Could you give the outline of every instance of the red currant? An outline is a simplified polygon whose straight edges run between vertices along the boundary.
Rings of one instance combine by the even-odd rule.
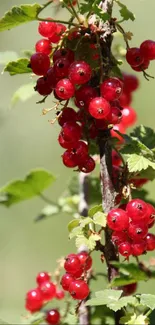
[[[48,282],[45,282],[40,285],[40,289],[42,293],[42,297],[44,301],[48,301],[54,298],[56,294],[56,287],[52,282],[46,281]]]
[[[118,246],[119,245],[123,242],[126,242],[127,240],[127,234],[125,232],[121,231],[114,231],[112,235],[112,240],[113,244]]]
[[[27,292],[26,297],[26,306],[25,304],[26,309],[30,311],[31,313],[39,311],[42,308],[43,304],[42,295],[40,290],[38,287],[37,289],[29,290],[31,291]]]
[[[137,287],[137,283],[133,283],[123,286],[123,289],[122,287],[125,296],[131,295],[132,294],[136,291]]]
[[[58,139],[58,141],[61,147],[65,148],[66,149],[70,149],[70,150],[75,147],[76,142],[73,142],[64,140],[64,138],[62,132],[60,132]]]
[[[41,272],[37,275],[36,280],[36,281],[39,286],[43,284],[45,282],[46,282],[50,281],[51,277],[49,273],[45,272]]]
[[[145,59],[150,60],[154,60],[155,58],[155,42],[151,40],[146,40],[141,44],[140,49],[140,50]]]
[[[61,37],[66,30],[66,26],[60,23],[57,23],[57,28],[56,32],[48,39],[53,43],[58,43],[60,41]]]
[[[111,132],[111,136],[114,137],[118,138],[119,142],[121,143],[125,142],[124,141],[123,137],[116,132],[114,131],[118,131],[123,134],[125,133],[125,127],[120,123],[121,124],[116,124],[114,125],[112,130],[109,132]]]
[[[131,244],[128,242],[124,242],[122,243],[118,246],[118,250],[121,255],[127,257],[129,257],[130,256],[132,251],[131,248]]]
[[[123,78],[124,76],[123,80],[124,84],[124,91],[128,93],[132,92],[138,89],[139,85],[139,81],[137,77],[136,76],[131,74],[123,73]]]
[[[132,100],[132,96],[130,92],[123,91],[123,92],[120,97],[119,100],[121,106],[124,107],[129,106],[130,105]]]
[[[44,96],[48,96],[47,95],[51,94],[52,90],[48,83],[47,79],[44,77],[40,77],[37,81],[35,88],[34,86],[35,91],[37,91],[40,95]]]
[[[70,290],[69,289],[70,284],[74,281],[74,277],[70,274],[69,273],[65,273],[62,277],[61,280],[61,284],[64,290],[66,291]]]
[[[148,233],[146,237],[146,247],[147,245],[146,249],[147,251],[151,251],[155,250],[155,235],[150,233]]]
[[[39,52],[44,53],[48,55],[51,53],[52,47],[51,42],[47,39],[42,39],[38,41],[35,46],[36,52]]]
[[[149,215],[148,219],[148,223],[151,224],[155,219],[155,209],[151,204],[147,203],[148,211],[148,217]]]
[[[64,58],[59,58],[61,59],[56,60],[54,64],[54,71],[57,79],[58,78],[62,78],[67,77],[69,68],[70,67],[70,63],[69,60],[68,60]]]
[[[92,87],[87,85],[84,85],[81,87],[77,90],[76,89],[75,96],[75,103],[78,108],[83,108],[88,109],[89,104],[92,99],[96,97],[97,97],[98,94],[96,89]]]
[[[63,290],[57,290],[56,293],[56,299],[61,300],[65,297],[65,294]]]
[[[140,65],[135,67],[131,66],[133,70],[137,71],[138,72],[144,71],[145,70],[149,67],[150,61],[145,59],[141,65],[140,63]]]
[[[148,212],[149,214],[147,203],[140,199],[134,199],[130,201],[129,202],[126,207],[126,210],[130,218],[135,222],[137,222],[145,219],[148,218]]]
[[[137,119],[137,115],[135,111],[132,107],[126,107],[121,111],[122,115],[122,118],[121,123],[125,126],[123,127],[127,127],[131,126],[136,123]]]
[[[52,89],[55,88],[56,85],[59,80],[58,77],[57,79],[54,71],[54,67],[51,67],[47,72],[46,77],[48,84]]]
[[[133,67],[135,67],[139,66],[143,63],[144,59],[144,58],[139,48],[132,47],[134,48],[130,48],[127,50],[126,57],[127,62]]]
[[[114,124],[119,124],[121,122],[122,118],[122,112],[118,107],[114,106],[112,106],[111,109],[111,115],[109,123],[110,121],[110,123],[116,125]]]
[[[89,294],[89,288],[87,284],[87,283],[82,280],[76,280],[74,281],[70,284],[69,291],[71,295],[74,299],[83,300],[87,298]]]
[[[57,24],[54,22],[42,21],[44,22],[40,22],[39,25],[38,30],[40,34],[44,37],[48,37],[46,38],[52,37],[52,35],[56,32],[57,28]],[[52,18],[48,18],[49,20]]]
[[[67,79],[61,79],[56,85],[55,91],[57,96],[61,99],[65,100],[69,99],[74,96],[75,89],[72,83],[69,79],[65,78]]]
[[[146,222],[142,222],[142,221],[140,222],[130,222],[128,230],[128,235],[134,242],[138,242],[145,238],[147,234],[148,230],[148,226],[147,226]]]
[[[89,270],[91,268],[92,264],[92,259],[90,255],[85,251],[83,251],[77,254],[77,255],[81,263],[82,268],[84,268],[84,270]]]
[[[77,120],[77,114],[74,109],[70,108],[71,107],[67,107],[63,109],[62,112],[62,113],[58,119],[59,126],[60,124],[62,127],[64,123],[69,122],[76,122]]]
[[[63,49],[56,50],[53,54],[53,61],[55,64],[55,61],[61,58],[66,58],[71,64],[74,60],[74,52],[69,49],[65,48],[61,48]]]
[[[111,110],[109,102],[105,99],[101,97],[95,97],[97,98],[93,98],[90,102],[89,107],[89,112],[94,118],[99,119],[105,119],[108,115],[110,112],[110,108]]]
[[[82,130],[81,131],[81,126],[75,122],[67,122],[63,124],[62,129],[63,136],[65,141],[68,141],[73,142],[73,139],[75,143],[76,142],[80,139]]]
[[[85,83],[89,81],[91,77],[92,73],[92,70],[89,64],[88,64],[84,61],[74,61],[71,65],[69,69],[69,78],[73,84],[77,84],[80,85]]]
[[[143,254],[146,250],[146,245],[147,247],[146,242],[146,240],[143,240],[137,243],[133,243],[132,246],[132,255],[134,256],[138,256]]]
[[[62,160],[64,165],[69,168],[73,168],[77,166],[78,164],[76,155],[70,150],[66,150],[63,154],[62,156]]]
[[[42,53],[36,52],[38,53],[35,53],[31,56],[30,61],[30,65],[33,72],[37,75],[45,75],[47,72],[50,66],[50,60],[47,54],[43,53]]]
[[[119,98],[121,94],[123,89],[123,85],[121,81],[117,78],[108,78],[102,83],[100,87],[101,95],[101,96],[105,98],[106,100],[111,101],[115,100]]]
[[[121,165],[122,161],[118,153],[114,150],[112,150],[112,165],[119,166]]]
[[[112,209],[108,214],[107,219],[108,226],[113,230],[118,231],[122,231],[128,229],[129,225],[129,218],[127,214],[124,210],[117,208],[116,209]]]
[[[66,259],[64,266],[65,270],[69,273],[73,275],[79,270],[81,269],[81,264],[79,259],[77,255],[73,254],[71,255],[69,255]]]
[[[49,311],[48,311],[45,318],[46,322],[51,325],[55,325],[59,324],[60,320],[60,313],[57,311],[59,310],[53,309]]]
[[[90,156],[89,156],[82,162],[80,162],[82,163],[78,165],[80,171],[82,171],[84,173],[88,173],[92,172],[95,168],[95,163],[94,159]]]

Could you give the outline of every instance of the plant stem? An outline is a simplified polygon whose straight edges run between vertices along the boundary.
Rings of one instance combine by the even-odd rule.
[[[39,197],[45,202],[51,205],[56,205],[53,201],[48,198],[41,193],[39,193]]]
[[[37,17],[38,22],[39,21],[43,21],[52,22],[65,24],[75,26],[75,27],[80,26],[75,23],[69,21],[59,20],[50,19],[42,18]]]

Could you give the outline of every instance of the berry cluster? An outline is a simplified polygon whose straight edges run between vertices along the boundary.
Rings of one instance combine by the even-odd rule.
[[[145,40],[140,46],[140,48],[135,47],[127,49],[126,58],[127,62],[129,63],[132,69],[138,72],[143,71],[145,71],[149,66],[151,60],[155,60],[155,42],[151,40]]]
[[[138,256],[142,254],[147,251],[151,251],[155,249],[155,235],[147,232],[149,228],[153,227],[155,220],[155,208],[151,204],[147,203],[140,199],[134,199],[125,204],[122,205],[118,208],[110,211],[107,217],[107,221],[109,228],[113,230],[112,239],[113,243],[118,246],[119,253],[127,258],[131,255]]]
[[[84,251],[77,254],[69,254],[66,258],[66,260],[64,266],[66,273],[62,276],[61,283],[62,286],[64,290],[69,292],[73,299],[82,300],[86,299],[88,297],[90,290],[89,292],[89,287],[86,281],[87,277],[87,271],[91,269],[92,263],[92,259],[90,255],[86,252]]]
[[[111,135],[116,137],[121,141],[124,139],[114,131],[119,131],[124,134],[127,127],[131,126],[135,123],[137,118],[136,113],[133,108],[129,106],[132,99],[132,93],[138,88],[139,84],[138,79],[132,75],[123,74],[121,79],[114,77],[110,77],[100,82],[96,71],[85,61],[77,59],[77,53],[73,51],[69,48],[61,45],[63,40],[75,38],[71,32],[67,31],[64,25],[53,22],[49,17],[47,20],[39,23],[38,31],[44,38],[38,41],[35,46],[36,52],[30,57],[30,66],[34,74],[40,76],[36,83],[35,89],[41,96],[49,96],[52,92],[59,104],[56,112],[56,118],[62,128],[59,135],[58,140],[60,146],[67,150],[62,154],[62,160],[65,166],[71,168],[75,168],[86,173],[93,171],[95,167],[95,161],[89,154],[89,149],[87,139],[94,139],[98,137],[100,130],[104,130],[112,126]],[[83,37],[88,31],[84,28],[76,31],[76,37]],[[90,41],[90,51],[98,51],[95,43]],[[70,99],[74,99],[76,109],[71,108],[68,104]],[[98,63],[100,67],[100,59]],[[61,104],[61,109],[58,108]]]
[[[65,295],[63,290],[59,289],[52,281],[51,283],[51,276],[46,272],[41,272],[37,275],[36,280],[38,287],[27,292],[26,297],[26,303],[25,305],[26,309],[32,313],[36,312],[41,310],[45,303],[49,302],[50,301],[55,298],[59,300],[63,299]],[[45,319],[48,324],[55,325],[59,324],[60,318],[60,314],[58,310],[56,309],[51,309],[45,313]]]

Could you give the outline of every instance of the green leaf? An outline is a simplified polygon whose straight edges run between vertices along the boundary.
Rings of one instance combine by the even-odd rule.
[[[102,213],[104,212],[99,212],[99,211],[95,213],[93,217],[93,223],[97,225],[99,225],[103,227],[106,227],[107,220],[106,219],[106,214]]]
[[[149,127],[148,127],[141,125],[135,128],[134,129],[131,133],[130,136],[136,138],[147,147],[150,149],[153,149],[155,146],[155,131]]]
[[[82,218],[80,221],[79,219],[80,225],[80,227],[83,228],[87,225],[88,225],[94,221],[89,217],[86,217]]]
[[[24,102],[31,98],[32,96],[36,95],[36,92],[34,90],[34,85],[35,85],[32,81],[32,83],[25,84],[21,86],[17,89],[13,95],[12,100],[11,98],[12,105],[14,105],[19,101]]]
[[[13,204],[33,197],[40,194],[43,190],[53,183],[55,179],[53,175],[49,172],[43,169],[37,169],[32,171],[28,174],[24,180],[16,180],[12,182],[0,189],[0,193],[6,197],[5,201],[0,203],[9,206]]]
[[[92,7],[94,2],[94,0],[91,0],[87,1],[87,3],[81,3],[80,6],[80,13],[83,14],[88,13],[92,11]]]
[[[32,72],[31,68],[28,67],[29,63],[29,60],[25,58],[21,58],[16,61],[9,62],[4,69],[5,72],[10,72],[8,73],[12,76],[18,74],[30,73]]]
[[[40,214],[41,215],[38,215],[35,219],[36,222],[41,221],[45,219],[54,215],[57,215],[60,211],[60,207],[57,205],[56,204],[54,205],[50,204],[52,205],[48,205],[44,207]]]
[[[75,220],[70,221],[68,225],[68,231],[71,232],[72,232],[73,229],[79,226],[79,220],[77,219],[73,219]]]
[[[106,12],[105,12],[95,3],[92,8],[94,13],[104,22],[105,22],[110,19],[110,15]]]
[[[76,226],[78,227],[73,228],[69,235],[69,239],[71,239],[78,236],[82,236],[83,237],[84,236],[85,239],[85,236],[83,234],[83,231],[81,227],[80,226]]]
[[[131,305],[135,305],[136,303],[136,298],[131,296],[126,296],[128,297],[123,297],[118,300],[119,301],[108,303],[107,306],[115,312],[123,308],[124,306],[125,308],[128,304]]]
[[[155,162],[150,161],[150,159],[148,159],[143,156],[137,155],[138,154],[133,154],[127,159],[127,163],[129,171],[129,172],[134,173],[139,172],[143,170],[147,170],[146,169],[151,167],[151,168],[155,170]]]
[[[115,0],[117,4],[118,4],[121,9],[120,8],[120,13],[123,19],[123,21],[128,20],[129,20],[129,19],[133,21],[135,20],[135,16],[134,15],[124,4],[117,0]]]
[[[155,308],[155,295],[149,294],[142,294],[140,297],[140,303],[145,306],[146,306],[152,310],[154,310]]]
[[[16,52],[10,51],[6,51],[4,52],[0,52],[0,64],[5,65],[9,62],[12,61],[17,60],[18,58],[18,54]]]
[[[128,314],[125,316],[121,317],[120,322],[120,324],[124,325],[128,324],[126,325],[145,325],[149,324],[149,320],[148,320],[147,316],[140,314],[142,315],[137,316],[135,312],[134,314]]]
[[[89,238],[87,238],[83,235],[78,235],[75,242],[77,248],[80,248],[80,246],[84,246],[88,247],[89,250],[93,250],[94,249],[96,245],[96,241],[101,240],[101,236],[96,234],[91,234]]]
[[[119,269],[119,272],[123,274],[123,275],[130,276],[133,281],[134,278],[134,282],[137,282],[142,280],[144,281],[148,279],[148,277],[146,273],[142,270],[139,267],[139,266],[133,263],[127,263],[129,264],[117,262],[111,262],[112,265]]]
[[[9,30],[15,27],[24,23],[25,23],[36,20],[37,18],[37,16],[43,7],[38,4],[33,4],[31,5],[22,5],[18,7],[16,6],[13,7],[10,11],[6,12],[5,16],[0,19],[0,31]]]
[[[102,213],[103,209],[101,204],[99,205],[97,205],[93,207],[90,209],[89,208],[88,215],[91,217],[93,217],[96,212],[101,211]]]
[[[130,284],[135,283],[135,278],[132,277],[128,275],[124,275],[120,274],[120,276],[113,278],[110,284],[110,287],[122,287],[122,286]]]
[[[86,302],[86,306],[90,306],[103,305],[107,305],[113,302],[117,302],[121,296],[123,292],[122,290],[118,290],[106,289],[107,290],[100,291],[95,293],[96,298],[93,298],[89,300]]]

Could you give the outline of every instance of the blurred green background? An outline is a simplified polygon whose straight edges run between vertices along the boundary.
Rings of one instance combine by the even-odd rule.
[[[24,306],[24,298],[26,291],[35,286],[35,276],[38,271],[46,270],[51,271],[56,267],[56,259],[75,249],[74,242],[68,242],[67,224],[70,218],[65,214],[50,218],[43,222],[35,224],[34,219],[45,205],[40,199],[36,198],[14,206],[9,209],[0,207],[0,259],[1,263],[0,270],[0,318],[11,323],[21,324],[21,315],[25,313]],[[63,166],[60,159],[61,151],[57,142],[58,126],[49,124],[47,119],[52,119],[52,113],[47,116],[41,116],[41,108],[52,106],[52,99],[48,100],[44,105],[36,105],[37,96],[24,103],[19,102],[15,107],[11,108],[11,98],[15,90],[21,85],[29,82],[28,76],[19,76],[11,77],[6,73],[0,76],[0,186],[2,186],[12,179],[19,178],[23,178],[28,171],[36,167],[43,167],[48,169],[57,176],[57,181],[46,193],[52,200],[56,200],[66,187],[68,180],[71,176],[72,172]],[[135,23],[129,22],[123,24],[126,31],[132,31],[134,35],[132,45],[137,47],[145,39],[155,39],[155,22],[154,18],[155,6],[155,0],[125,0],[124,2],[136,15]],[[0,51],[15,51],[20,54],[22,50],[33,49],[34,45],[39,38],[37,31],[37,23],[29,23],[12,30],[0,34]],[[141,75],[137,75],[141,78],[141,86],[134,96],[133,106],[138,113],[139,118],[138,122],[154,128],[155,106],[154,96],[155,88],[155,80],[148,82]],[[13,5],[19,5],[24,2],[20,0],[0,0],[0,17]],[[151,280],[149,283],[144,283],[140,284],[139,289],[150,293],[154,293],[154,284]],[[154,184],[153,182],[146,186],[150,191],[150,197],[154,199]],[[98,253],[94,257],[98,269],[102,269]],[[152,75],[155,75],[155,64],[153,61],[149,71]],[[47,10],[48,16],[52,16],[53,11],[52,6]],[[101,280],[97,285],[98,289],[103,286]],[[125,65],[124,69],[131,72],[130,68]],[[67,13],[65,11],[58,16],[63,16]],[[38,0],[38,3],[43,4],[43,0]],[[25,1],[27,3],[33,3],[33,1]]]

